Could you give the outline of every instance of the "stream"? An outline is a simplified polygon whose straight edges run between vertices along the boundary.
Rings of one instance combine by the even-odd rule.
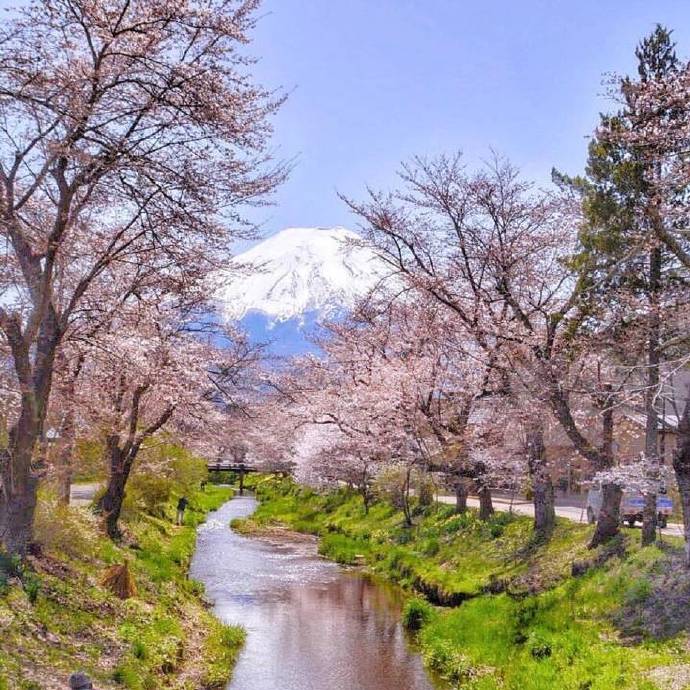
[[[400,623],[400,595],[395,589],[375,582],[356,570],[346,569],[318,557],[316,539],[294,535],[256,538],[243,537],[229,528],[231,519],[249,516],[258,505],[253,497],[236,497],[208,516],[207,520],[198,530],[197,544],[190,575],[204,584],[217,616],[226,623],[243,625],[247,632],[247,640],[227,690],[432,690],[436,686],[425,673],[420,656],[411,646]]]

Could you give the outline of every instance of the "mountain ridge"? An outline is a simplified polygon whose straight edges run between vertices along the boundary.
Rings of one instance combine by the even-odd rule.
[[[323,228],[294,227],[283,230],[265,239],[236,257],[230,269],[250,270],[246,276],[229,280],[219,294],[220,307],[228,320],[240,320],[252,313],[259,313],[276,322],[298,319],[309,313],[318,313],[324,317],[352,308],[357,301],[371,290],[386,275],[385,264],[372,250],[362,243],[358,234],[344,227]]]

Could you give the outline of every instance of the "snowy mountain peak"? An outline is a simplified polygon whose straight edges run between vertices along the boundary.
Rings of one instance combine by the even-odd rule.
[[[260,312],[277,321],[287,320],[314,311],[326,314],[351,307],[385,275],[385,266],[372,250],[362,246],[353,246],[352,241],[361,239],[357,234],[343,227],[329,228],[288,228],[264,240],[249,250],[237,256],[234,263],[235,268],[254,268],[245,275],[238,274],[226,285],[221,296],[222,307],[229,319],[240,319],[250,312]]]

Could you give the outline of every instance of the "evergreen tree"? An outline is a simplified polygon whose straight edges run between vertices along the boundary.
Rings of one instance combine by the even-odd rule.
[[[659,25],[636,49],[638,79],[623,78],[618,87],[623,107],[616,113],[601,116],[600,124],[590,144],[585,176],[570,179],[555,172],[555,180],[572,185],[583,197],[584,222],[580,234],[580,251],[572,259],[591,318],[586,325],[599,335],[605,332],[607,346],[620,363],[633,372],[643,394],[646,420],[645,455],[650,488],[646,497],[642,539],[645,544],[654,541],[656,526],[656,489],[659,479],[658,437],[660,421],[658,404],[661,394],[661,371],[665,356],[665,343],[674,338],[674,312],[683,306],[677,302],[682,296],[681,284],[687,279],[674,256],[658,238],[657,227],[663,221],[655,181],[660,174],[659,163],[649,151],[628,142],[624,136],[609,136],[613,132],[622,132],[635,126],[639,117],[634,96],[637,88],[653,80],[666,80],[680,68],[670,30]],[[619,506],[612,503],[607,508],[618,516]],[[620,492],[610,500],[621,501]],[[673,118],[676,114],[670,110],[666,117]]]

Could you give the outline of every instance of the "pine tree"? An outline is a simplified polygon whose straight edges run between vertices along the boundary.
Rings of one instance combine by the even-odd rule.
[[[556,181],[568,184],[581,193],[583,199],[584,221],[580,236],[581,250],[571,261],[579,276],[592,318],[588,323],[592,329],[608,333],[607,342],[621,363],[637,373],[644,393],[645,428],[645,454],[649,472],[650,490],[646,497],[642,540],[645,545],[654,541],[656,528],[656,488],[659,478],[658,434],[660,421],[657,406],[661,390],[661,371],[664,359],[664,341],[673,336],[671,319],[661,319],[678,307],[672,302],[680,279],[675,258],[658,239],[654,225],[662,222],[659,202],[653,181],[658,175],[659,163],[650,152],[627,142],[625,137],[610,136],[610,132],[622,132],[635,126],[638,117],[634,95],[640,84],[668,78],[678,70],[679,66],[671,31],[658,24],[653,32],[639,44],[636,50],[638,79],[623,78],[618,86],[623,108],[614,114],[604,114],[589,147],[585,176],[570,179],[555,172]],[[618,516],[619,504],[608,507]]]

